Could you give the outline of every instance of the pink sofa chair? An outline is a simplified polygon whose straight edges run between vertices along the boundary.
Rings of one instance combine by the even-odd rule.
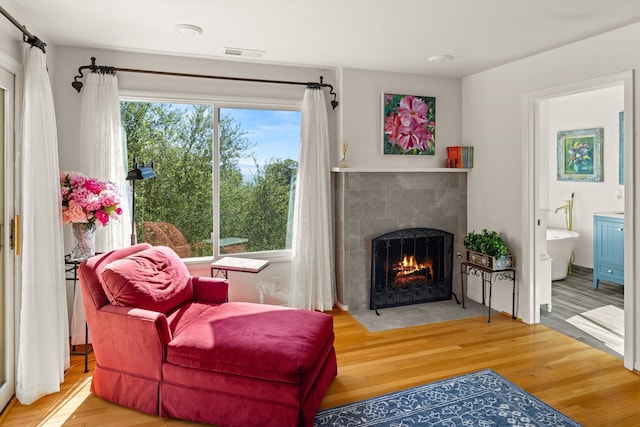
[[[175,253],[167,247],[153,247],[145,243],[99,255],[83,261],[78,270],[86,315],[96,360],[91,389],[94,394],[112,402],[162,417],[191,420],[227,427],[262,427],[311,426],[324,396],[337,371],[332,317],[324,313],[251,303],[227,302],[227,280],[204,277],[191,277],[186,267]]]

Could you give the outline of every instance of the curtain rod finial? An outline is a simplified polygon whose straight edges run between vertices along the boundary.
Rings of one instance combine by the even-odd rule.
[[[79,94],[83,86],[83,83],[79,81],[73,81],[71,84],[74,89],[76,89],[76,90]]]

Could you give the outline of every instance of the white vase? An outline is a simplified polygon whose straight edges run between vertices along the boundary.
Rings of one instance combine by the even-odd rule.
[[[70,260],[75,261],[83,260],[95,255],[95,236],[96,226],[95,224],[81,223],[72,223],[73,238],[71,251]]]

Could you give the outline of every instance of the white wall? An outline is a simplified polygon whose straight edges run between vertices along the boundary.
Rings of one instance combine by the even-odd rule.
[[[6,19],[2,16],[0,16],[0,54],[5,55],[20,63],[22,62],[22,54],[23,50],[22,33]]]
[[[634,70],[634,98],[638,99],[637,71],[640,66],[640,45],[627,42],[640,39],[640,23],[629,26],[464,78],[463,83],[463,144],[473,144],[475,148],[475,168],[469,176],[468,195],[468,228],[492,228],[502,233],[520,261],[518,265],[518,314],[528,322],[535,317],[530,308],[532,272],[527,257],[531,255],[529,247],[524,247],[524,242],[529,240],[528,227],[533,226],[523,220],[528,217],[522,209],[530,196],[522,192],[530,187],[526,181],[527,165],[527,116],[523,111],[523,101],[528,94],[588,79]],[[494,289],[494,305],[497,309],[509,311],[511,302],[510,289]],[[637,248],[640,241],[639,229],[635,227],[632,244]],[[637,132],[638,110],[626,117],[635,123]],[[627,162],[637,164],[640,159],[637,150],[633,159],[627,158]],[[636,336],[635,354],[640,354],[640,337]],[[637,225],[639,216],[637,210],[634,217],[625,219]],[[635,308],[640,305],[636,291],[632,298]],[[636,189],[640,189],[640,178],[636,175],[633,183]],[[637,265],[640,260],[637,251],[633,263]],[[624,288],[636,287],[637,283],[627,283]]]
[[[341,74],[341,92],[340,97],[342,140],[348,143],[347,161],[350,167],[387,168],[443,167],[446,157],[446,146],[461,144],[462,128],[462,90],[461,79],[454,78],[432,77],[420,75],[379,72],[355,69],[342,69]],[[414,156],[382,155],[382,93],[390,93],[410,95],[431,96],[436,98],[436,128],[435,132],[436,154],[432,156]],[[331,161],[336,167],[340,157],[340,143]]]
[[[565,212],[555,213],[555,209],[564,204],[566,200],[570,199],[571,193],[575,194],[573,214],[573,229],[581,235],[574,251],[576,265],[593,268],[593,213],[607,211],[624,211],[624,188],[618,184],[619,138],[618,113],[624,110],[624,98],[623,85],[555,98],[546,100],[547,128],[548,136],[546,140],[547,160],[545,164],[546,175],[542,174],[541,179],[546,179],[548,192],[541,192],[541,206],[550,209],[548,216],[548,227],[566,229]],[[557,135],[559,131],[586,129],[603,127],[603,182],[574,182],[557,180]]]

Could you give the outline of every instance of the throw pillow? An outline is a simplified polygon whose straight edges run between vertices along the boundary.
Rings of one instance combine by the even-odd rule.
[[[118,306],[136,307],[165,313],[193,297],[193,293],[190,275],[186,267],[182,261],[172,249],[162,246],[156,246],[109,263],[103,270],[101,274],[103,288],[111,304]]]

